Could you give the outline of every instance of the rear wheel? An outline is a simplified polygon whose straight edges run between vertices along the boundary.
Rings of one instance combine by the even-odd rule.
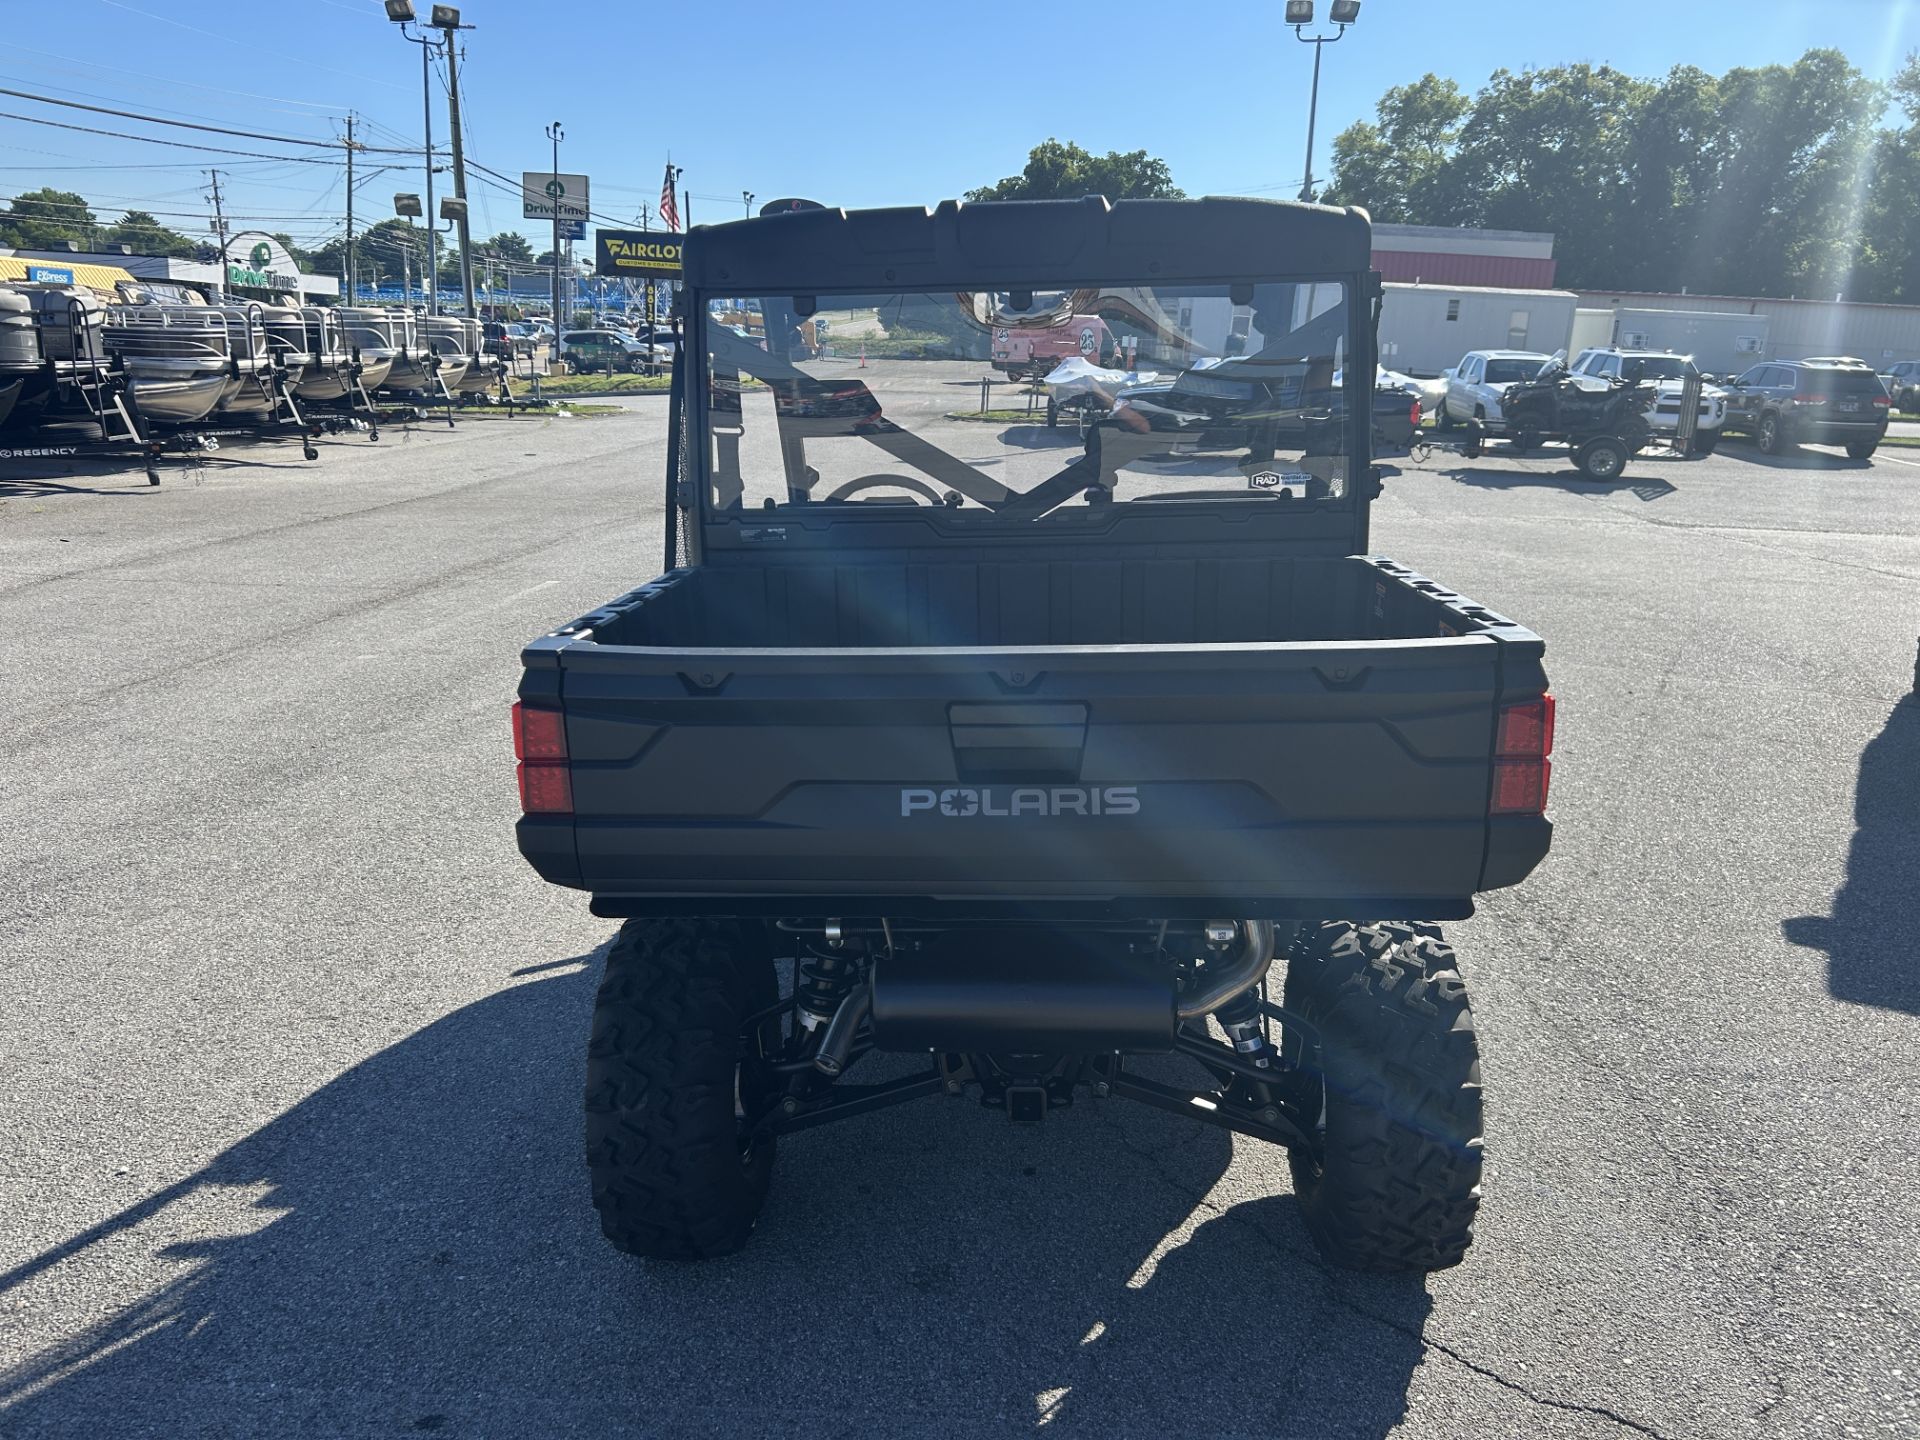
[[[1482,1096],[1477,1039],[1466,989],[1437,925],[1327,923],[1307,928],[1289,953],[1285,1003],[1319,1029],[1325,1089],[1320,1154],[1293,1151],[1289,1160],[1304,1221],[1326,1258],[1342,1267],[1375,1271],[1425,1271],[1459,1264],[1471,1242],[1480,1197]]]
[[[1869,458],[1877,451],[1879,441],[1861,441],[1859,442],[1848,442],[1845,447],[1848,454],[1851,458],[1858,460],[1864,460]]]
[[[620,1250],[653,1258],[700,1259],[729,1253],[745,1243],[765,1202],[773,1159],[773,1139],[751,1137],[743,1122],[766,1097],[771,1080],[761,1058],[778,1044],[778,1017],[765,1021],[751,1039],[741,1035],[745,1019],[778,1000],[777,983],[765,928],[733,922],[627,920],[610,949],[592,1020],[585,1099],[587,1156],[594,1200],[605,1236]]]
[[[1602,436],[1589,440],[1576,449],[1574,457],[1576,466],[1588,478],[1599,481],[1610,481],[1618,478],[1625,468],[1628,452],[1627,447],[1615,438]]]
[[[1450,432],[1454,427],[1454,422],[1443,398],[1435,413],[1435,427],[1437,431]]]
[[[1758,448],[1764,453],[1772,455],[1780,455],[1790,448],[1777,415],[1770,412],[1761,417],[1757,433]]]

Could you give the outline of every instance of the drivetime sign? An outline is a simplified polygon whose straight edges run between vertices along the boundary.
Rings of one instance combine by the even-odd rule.
[[[603,276],[615,275],[633,278],[679,278],[682,272],[682,237],[675,233],[597,229],[595,274]]]
[[[523,218],[551,220],[557,215],[561,221],[585,220],[589,209],[589,183],[586,175],[545,172],[523,172]]]

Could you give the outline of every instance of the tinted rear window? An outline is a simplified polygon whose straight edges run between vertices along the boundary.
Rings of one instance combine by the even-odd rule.
[[[1800,373],[1799,382],[1802,387],[1812,392],[1842,394],[1880,394],[1883,388],[1876,374],[1862,370],[1844,371],[1809,369]]]
[[[1539,360],[1493,359],[1486,363],[1485,383],[1505,383],[1532,379],[1539,371],[1543,362]]]

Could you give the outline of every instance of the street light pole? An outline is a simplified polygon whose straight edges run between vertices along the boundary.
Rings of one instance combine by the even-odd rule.
[[[560,355],[561,313],[561,253],[558,196],[550,193],[549,198],[552,203],[552,307],[554,330],[554,360],[557,367]],[[552,143],[553,151],[552,175],[557,177],[559,144],[564,137],[561,123],[557,119],[546,128],[546,134]]]
[[[435,214],[433,189],[434,151],[432,136],[431,74],[430,63],[432,53],[440,44],[428,36],[417,36],[409,32],[407,26],[415,21],[411,0],[387,0],[386,7],[389,18],[399,24],[404,38],[421,46],[422,58],[425,166],[426,171],[425,212],[429,217]],[[438,232],[430,223],[428,229],[432,232],[431,251],[428,261],[426,293],[429,315],[437,314]]]
[[[1338,27],[1334,35],[1307,36],[1303,29],[1313,22],[1313,0],[1288,0],[1286,7],[1286,23],[1293,26],[1297,40],[1315,47],[1303,183],[1297,199],[1307,203],[1313,199],[1313,158],[1317,117],[1317,97],[1323,47],[1342,38],[1348,26],[1357,22],[1360,0],[1332,0],[1328,19]]]
[[[755,198],[754,193],[743,189],[742,195],[745,214],[750,218],[752,213],[752,205]]]

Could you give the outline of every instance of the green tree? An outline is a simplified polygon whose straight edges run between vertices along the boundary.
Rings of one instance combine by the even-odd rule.
[[[5,213],[0,213],[0,241],[23,250],[57,248],[72,240],[88,246],[99,242],[99,228],[96,217],[80,194],[47,188],[18,193]]]
[[[515,232],[501,232],[473,247],[477,255],[487,255],[497,260],[521,263],[532,263],[535,257],[531,246],[525,237]]]
[[[197,248],[194,241],[187,236],[163,225],[149,212],[128,209],[103,235],[103,242],[110,245],[127,244],[137,253],[183,258],[191,257]]]
[[[1658,82],[1637,79],[1605,66],[1574,64],[1518,73],[1497,70],[1472,99],[1433,75],[1386,92],[1374,121],[1351,126],[1335,139],[1335,178],[1324,198],[1366,206],[1378,220],[1554,232],[1560,282],[1575,288],[1628,288],[1915,299],[1919,156],[1920,61],[1912,61],[1892,88],[1909,112],[1904,130],[1877,129],[1887,94],[1833,50],[1811,50],[1790,66],[1738,68],[1718,76],[1679,66]]]
[[[294,241],[291,236],[284,232],[269,232],[287,251],[297,268],[306,273],[314,273],[309,268],[312,261],[312,254]]]
[[[1562,282],[1574,286],[1603,284],[1638,242],[1621,222],[1631,194],[1625,160],[1635,119],[1653,87],[1609,67],[1582,63],[1517,74],[1498,69],[1475,99],[1454,158],[1463,191],[1472,198],[1462,218],[1490,228],[1554,232]]]
[[[1413,84],[1391,88],[1376,106],[1377,122],[1357,122],[1334,138],[1335,182],[1318,197],[1328,203],[1358,205],[1367,208],[1374,219],[1382,222],[1442,224],[1471,208],[1450,161],[1472,103],[1455,82],[1429,73]]]
[[[1848,293],[1910,304],[1920,303],[1920,54],[1910,54],[1905,66],[1889,87],[1906,116],[1907,125],[1879,133],[1871,159],[1872,179],[1860,223],[1860,241]]]
[[[1032,149],[1022,174],[1004,178],[995,184],[966,192],[968,201],[1068,198],[1099,194],[1110,198],[1183,198],[1183,192],[1174,186],[1167,163],[1149,156],[1145,150],[1096,156],[1073,143],[1050,138]]]

